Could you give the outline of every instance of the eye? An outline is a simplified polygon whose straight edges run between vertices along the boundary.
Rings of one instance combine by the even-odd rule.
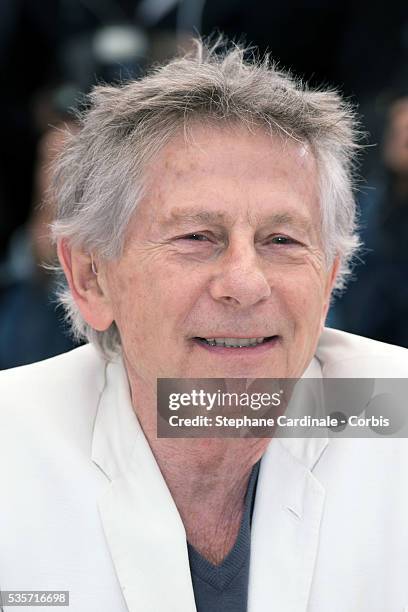
[[[269,243],[280,245],[285,245],[300,244],[295,240],[285,235],[275,235],[270,237],[266,240],[266,244],[271,244]]]
[[[209,239],[206,235],[198,233],[194,233],[183,236],[180,237],[179,240],[183,240],[194,241],[200,242],[209,241]]]

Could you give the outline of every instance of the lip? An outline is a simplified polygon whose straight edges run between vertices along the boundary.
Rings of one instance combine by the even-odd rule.
[[[240,348],[236,347],[230,348],[218,346],[213,346],[203,343],[197,338],[192,339],[195,344],[201,348],[215,355],[232,357],[234,355],[238,357],[247,356],[256,356],[265,353],[277,346],[280,340],[280,336],[275,335],[269,341],[255,346],[241,347]],[[218,336],[219,337],[230,337],[239,338],[239,336]],[[257,337],[255,336],[245,336],[245,338],[250,337]],[[212,337],[217,338],[217,336]]]

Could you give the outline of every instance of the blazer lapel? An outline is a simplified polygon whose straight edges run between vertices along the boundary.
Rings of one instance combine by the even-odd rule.
[[[108,482],[106,490],[99,502],[99,508],[105,535],[117,575],[129,612],[196,612],[188,559],[185,531],[179,514],[132,408],[126,374],[122,363],[118,361],[107,366],[107,383],[101,399],[95,426],[93,448],[93,460],[105,474]]]
[[[107,489],[99,501],[99,508],[104,531],[115,569],[129,612],[196,612],[190,573],[185,532],[180,516],[132,408],[126,373],[122,361],[118,361],[107,366],[107,382],[101,398],[95,424],[92,453],[93,460],[107,477]],[[311,471],[327,445],[327,438],[306,439],[273,439],[262,459],[253,516],[251,543],[251,560],[248,599],[248,612],[270,612],[273,608],[283,612],[302,612],[306,610],[318,546],[319,533],[324,501],[324,490]],[[321,377],[321,371],[315,359],[305,376]]]
[[[307,607],[319,542],[320,527],[324,504],[325,493],[324,488],[311,471],[327,446],[328,438],[324,437],[307,439],[291,438],[277,438],[272,440],[261,462],[252,524],[250,576],[248,598],[248,612],[270,612],[275,609],[281,612],[305,612]],[[315,359],[304,377],[320,378],[322,373],[318,363]]]

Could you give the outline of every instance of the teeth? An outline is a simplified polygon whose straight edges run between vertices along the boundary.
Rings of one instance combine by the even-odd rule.
[[[204,339],[212,346],[233,347],[240,347],[255,346],[263,342],[264,337],[259,338],[208,338]]]

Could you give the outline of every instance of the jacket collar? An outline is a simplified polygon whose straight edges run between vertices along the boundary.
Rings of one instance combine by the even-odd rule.
[[[304,464],[305,467],[312,470],[325,450],[328,443],[328,435],[322,435],[321,437],[309,438],[310,437],[296,438],[277,438],[279,442],[286,450],[290,454],[298,461]],[[315,380],[323,378],[322,367],[320,360],[314,357],[302,377],[304,379],[313,379]]]
[[[165,608],[167,612],[196,612],[190,573],[185,531],[180,516],[131,405],[128,379],[122,360],[118,359],[106,366],[106,382],[95,421],[92,454],[93,461],[105,474],[109,482],[105,492],[99,501],[99,506],[103,527],[113,562],[129,612],[156,612]],[[327,439],[299,439],[290,438],[272,440],[262,460],[253,518],[251,565],[248,598],[248,612],[268,612],[272,601],[281,612],[305,610],[316,556],[321,514],[323,509],[324,490],[311,471],[327,445]],[[320,363],[314,358],[303,377],[322,377]]]
[[[98,504],[105,534],[113,562],[129,612],[157,612],[164,609],[168,612],[196,612],[190,573],[185,531],[177,509],[133,410],[131,403],[127,376],[121,359],[107,365],[105,389],[102,394],[94,428],[92,459],[110,481]]]
[[[269,612],[272,606],[281,612],[306,612],[310,593],[318,549],[321,521],[324,507],[325,491],[323,486],[314,475],[312,471],[327,447],[328,437],[315,438],[277,438],[272,440],[262,459],[257,489],[251,534],[251,558],[248,600],[248,612]],[[319,360],[314,358],[302,378],[322,379],[322,369]]]
[[[120,474],[126,473],[135,461],[134,455],[137,448],[144,449],[144,453],[161,478],[166,488],[165,482],[158,467],[132,406],[130,396],[129,384],[122,358],[118,357],[115,361],[107,363],[105,373],[105,383],[95,421],[92,448],[92,459],[111,481]],[[318,438],[279,438],[279,442],[291,455],[310,469],[314,467],[327,445],[328,437]],[[320,361],[314,357],[302,378],[322,379],[322,366]]]

